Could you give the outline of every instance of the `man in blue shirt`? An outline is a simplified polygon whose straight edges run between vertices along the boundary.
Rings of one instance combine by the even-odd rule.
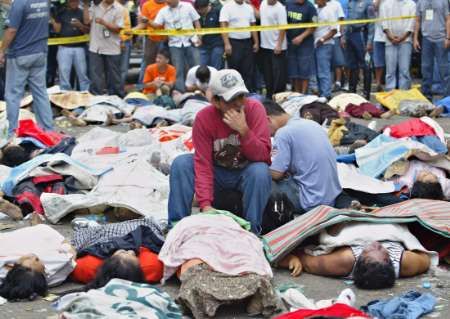
[[[9,136],[12,136],[18,124],[20,102],[23,97],[25,85],[28,84],[33,97],[33,108],[38,124],[45,130],[52,130],[53,126],[52,119],[52,114],[46,87],[46,78],[47,50],[49,14],[49,2],[46,0],[16,0],[12,3],[9,16],[6,22],[7,28],[4,34],[2,45],[0,49],[0,62],[2,65],[5,61],[5,52],[7,57],[5,98],[7,106],[7,116],[9,124]]]
[[[272,184],[272,193],[280,192],[286,194],[294,206],[297,213],[302,213],[310,210],[320,205],[328,205],[342,208],[351,206],[351,198],[343,193],[339,180],[337,171],[336,156],[325,131],[320,125],[313,121],[291,116],[284,111],[279,105],[271,101],[265,101],[264,105],[269,121],[269,126],[274,139],[272,162],[270,169],[272,179],[277,182]],[[335,200],[339,197],[339,203]]]
[[[358,84],[359,71],[362,67],[364,70],[364,93],[366,98],[370,98],[370,71],[368,66],[365,61],[365,52],[372,52],[374,35],[374,23],[368,24],[352,24],[344,28],[344,37],[346,44],[346,58],[347,66],[350,71],[350,77],[349,82],[350,92],[356,93],[357,84]],[[375,17],[375,12],[373,4],[371,0],[349,0],[348,5],[348,15],[347,20],[364,19],[371,19]],[[364,35],[364,29],[367,28],[368,33],[367,42],[365,44]]]

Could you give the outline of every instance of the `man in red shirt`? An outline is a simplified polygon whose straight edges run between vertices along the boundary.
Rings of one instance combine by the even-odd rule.
[[[243,215],[251,224],[253,232],[259,234],[261,230],[261,223],[264,210],[271,192],[271,177],[269,170],[271,146],[269,129],[265,110],[259,101],[244,97],[248,91],[240,74],[236,70],[224,69],[215,73],[210,82],[210,89],[213,97],[212,104],[199,112],[196,117],[192,131],[195,154],[188,154],[177,157],[172,164],[170,175],[170,189],[168,209],[169,213],[169,224],[190,215],[194,191],[202,212],[213,210],[214,194],[235,189],[243,194]]]

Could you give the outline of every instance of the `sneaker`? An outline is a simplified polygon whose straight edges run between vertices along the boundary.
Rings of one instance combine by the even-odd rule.
[[[337,92],[342,90],[342,87],[340,82],[336,82],[334,86],[334,92]]]
[[[349,84],[347,83],[343,86],[342,87],[342,91],[347,91],[348,93],[349,89]]]

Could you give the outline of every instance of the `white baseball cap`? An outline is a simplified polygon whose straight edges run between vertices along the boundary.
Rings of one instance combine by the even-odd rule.
[[[213,95],[222,97],[225,101],[229,101],[238,95],[241,94],[249,93],[246,87],[243,79],[239,72],[233,69],[222,69],[212,74],[212,77],[210,81],[209,87]]]

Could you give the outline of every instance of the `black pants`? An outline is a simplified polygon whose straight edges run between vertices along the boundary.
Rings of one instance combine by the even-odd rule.
[[[229,39],[232,47],[232,54],[227,57],[228,64],[228,68],[237,70],[242,76],[244,81],[247,88],[250,92],[255,92],[254,74],[255,64],[254,62],[255,56],[253,52],[253,45],[251,39],[235,40],[237,39]]]
[[[89,52],[89,70],[91,82],[90,89],[91,93],[95,95],[101,95],[105,94],[105,90],[106,88],[109,95],[117,95],[123,98],[124,94],[124,89],[121,85],[121,75],[120,71],[121,59],[121,55],[106,55]]]
[[[261,49],[260,53],[262,57],[262,69],[266,86],[267,93],[267,97],[271,99],[273,94],[286,91],[287,75],[287,62],[286,51],[283,51],[279,54],[274,54],[274,51],[269,49]]]

